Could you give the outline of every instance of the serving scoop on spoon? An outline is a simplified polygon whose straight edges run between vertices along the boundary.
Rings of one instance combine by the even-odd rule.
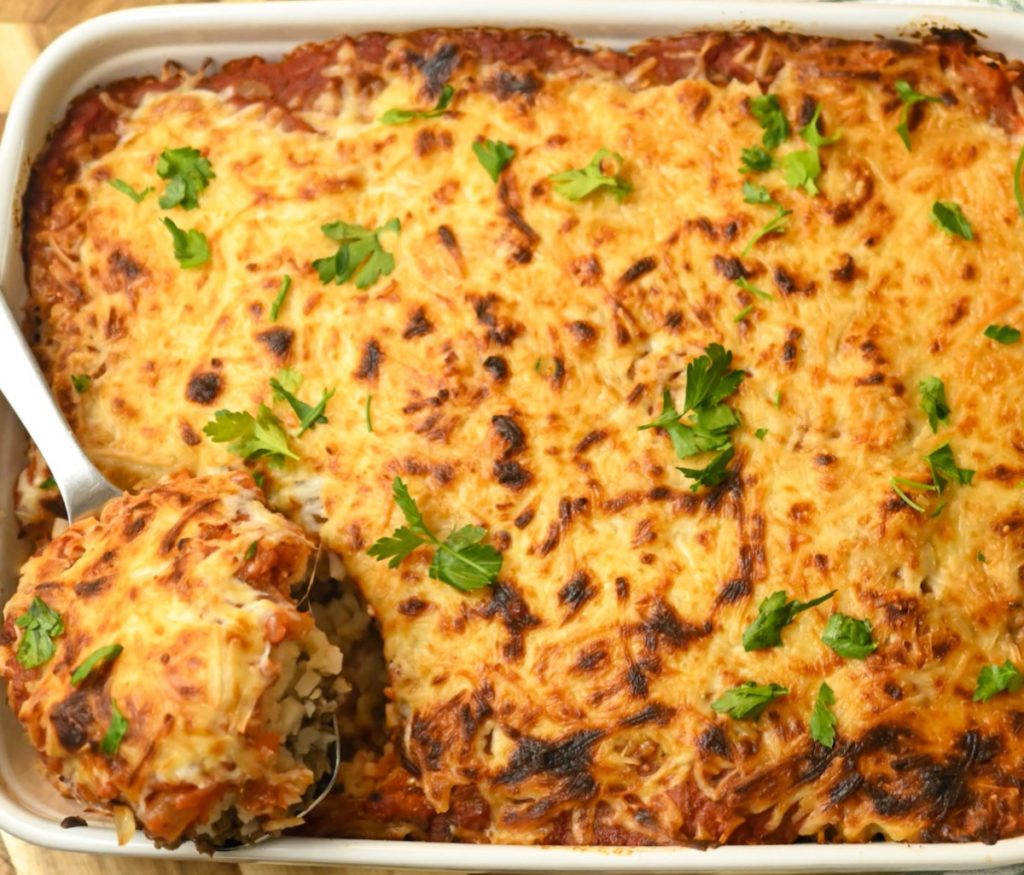
[[[49,468],[63,500],[69,522],[97,513],[109,499],[121,496],[123,492],[108,481],[86,456],[50,393],[49,387],[0,289],[0,390],[39,449]]]
[[[0,643],[0,670],[12,682],[7,694],[36,747],[54,754],[54,744],[64,751],[73,793],[85,802],[112,807],[120,839],[126,840],[136,819],[158,843],[172,846],[190,838],[205,851],[228,850],[253,844],[302,819],[328,794],[341,764],[338,720],[332,719],[316,749],[319,766],[304,794],[278,814],[263,812],[266,828],[250,830],[238,814],[228,828],[192,821],[184,825],[166,812],[182,806],[172,795],[156,804],[160,790],[139,798],[137,807],[124,811],[125,788],[109,800],[96,792],[93,777],[112,767],[111,758],[132,760],[153,746],[132,741],[132,732],[145,739],[145,714],[156,703],[148,702],[127,719],[127,734],[111,754],[106,739],[90,738],[105,727],[119,700],[124,708],[141,676],[131,670],[132,663],[153,666],[145,675],[161,675],[175,689],[178,659],[173,642],[159,643],[159,635],[131,636],[155,609],[145,598],[169,605],[185,591],[188,597],[153,628],[173,627],[178,615],[200,616],[199,627],[181,630],[192,636],[217,635],[220,608],[229,613],[243,603],[265,617],[249,636],[262,647],[262,638],[299,648],[295,685],[308,684],[300,667],[317,664],[319,697],[340,668],[341,655],[295,609],[283,581],[263,580],[264,570],[292,563],[291,578],[299,575],[311,545],[298,527],[266,508],[251,478],[242,472],[193,478],[180,474],[163,480],[138,499],[113,486],[87,458],[50,393],[48,385],[16,321],[0,293],[0,389],[38,447],[61,494],[72,527],[36,555],[23,567],[19,588],[4,610],[11,630],[39,613],[37,590],[61,631],[52,631],[51,656],[41,661],[23,659],[19,645]],[[202,543],[177,518],[195,527],[217,522],[227,533],[219,549],[225,580],[209,580],[210,541],[202,549],[205,571],[191,572],[190,544]],[[67,647],[103,645],[96,653],[117,648],[111,660],[83,681],[65,677],[90,654],[66,651]],[[96,561],[107,562],[108,595],[75,579],[77,559],[68,567],[66,556],[80,556],[84,566]],[[231,738],[243,738],[249,718],[244,699],[229,706]],[[277,694],[255,677],[238,681],[251,684],[273,710]],[[209,701],[218,702],[215,691],[204,701],[182,700],[185,708],[209,709]],[[216,599],[221,587],[234,587],[235,595],[221,606]],[[162,585],[158,570],[162,561],[175,567]],[[201,665],[205,650],[190,656],[189,665]],[[201,677],[194,677],[186,689],[202,690]],[[74,722],[65,726],[62,714],[74,711]],[[98,784],[106,787],[119,772],[115,770]],[[288,730],[299,739],[305,722]],[[187,496],[193,498],[195,510],[183,510]],[[214,767],[197,761],[197,774]],[[165,731],[157,727],[149,731],[155,740]],[[147,580],[132,582],[141,567]],[[270,673],[290,670],[281,661]],[[254,661],[247,671],[264,674]],[[324,703],[316,713],[329,720]],[[204,512],[222,519],[202,521]],[[75,636],[64,635],[63,627],[74,628]],[[223,669],[209,667],[217,678]],[[127,543],[121,533],[133,531]],[[218,774],[222,786],[231,781]]]

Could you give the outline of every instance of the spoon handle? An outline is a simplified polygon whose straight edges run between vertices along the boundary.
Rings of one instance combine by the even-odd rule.
[[[106,500],[122,493],[110,484],[87,458],[51,395],[49,387],[0,289],[0,390],[38,447],[49,468],[62,496],[69,518],[73,520],[97,508]]]

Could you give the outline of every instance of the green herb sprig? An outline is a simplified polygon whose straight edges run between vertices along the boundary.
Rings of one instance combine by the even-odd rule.
[[[431,578],[440,580],[462,591],[473,591],[493,584],[500,572],[503,556],[494,547],[481,543],[488,532],[479,526],[467,525],[455,530],[443,541],[429,529],[402,479],[395,476],[392,485],[393,498],[405,517],[407,525],[396,529],[391,536],[379,539],[368,549],[368,554],[378,560],[389,559],[388,568],[395,568],[414,550],[425,544],[433,545],[435,549],[428,573]]]
[[[17,661],[25,668],[35,668],[47,662],[55,653],[54,639],[65,633],[60,613],[52,610],[40,597],[35,596],[26,612],[15,620],[15,624],[24,630],[16,655]]]
[[[378,235],[386,231],[396,233],[400,231],[400,220],[395,217],[373,231],[362,226],[339,221],[323,225],[321,229],[324,234],[339,244],[336,252],[331,256],[314,260],[311,265],[317,272],[322,284],[326,284],[333,280],[337,286],[353,278],[358,289],[368,288],[382,276],[390,275],[395,265],[394,256],[383,249]]]
[[[761,602],[758,609],[758,616],[743,633],[743,646],[747,652],[782,645],[781,630],[790,623],[800,613],[831,599],[835,595],[836,589],[806,602],[789,600],[785,591],[780,590],[773,593]]]
[[[395,108],[388,110],[380,116],[379,122],[388,125],[404,124],[420,119],[430,119],[442,116],[447,110],[454,95],[454,87],[446,83],[434,107],[429,110],[414,110]]]
[[[556,192],[571,201],[582,199],[600,190],[606,190],[619,201],[632,192],[632,187],[628,181],[620,175],[624,161],[623,155],[602,147],[594,155],[585,167],[550,174]],[[615,163],[615,170],[611,173],[605,173],[603,167],[606,158]]]
[[[727,714],[735,719],[753,721],[758,719],[771,702],[788,693],[788,688],[775,684],[760,685],[752,681],[747,681],[742,684],[728,690],[711,704],[712,710]]]
[[[900,120],[896,130],[909,153],[912,149],[908,124],[910,111],[914,105],[920,102],[941,102],[941,98],[936,96],[929,96],[918,92],[914,89],[904,80],[896,80],[895,88],[903,104],[900,115]]]

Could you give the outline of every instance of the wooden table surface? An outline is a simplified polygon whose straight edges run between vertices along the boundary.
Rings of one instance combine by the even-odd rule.
[[[0,832],[0,875],[136,875],[278,875],[346,875],[357,871],[363,875],[388,875],[395,870],[352,869],[341,867],[314,867],[148,860],[70,853],[42,849]],[[44,46],[64,31],[85,19],[110,11],[146,5],[165,5],[174,0],[0,0],[0,133],[16,88],[30,65]]]

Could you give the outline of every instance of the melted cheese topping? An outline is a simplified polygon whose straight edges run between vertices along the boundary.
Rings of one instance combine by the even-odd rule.
[[[162,843],[176,843],[188,829],[191,838],[208,827],[231,805],[237,806],[240,820],[266,826],[287,817],[287,808],[300,801],[315,776],[285,745],[285,739],[298,733],[303,714],[284,711],[282,681],[292,685],[303,671],[330,676],[340,671],[340,654],[286,596],[291,583],[303,580],[312,544],[298,527],[265,508],[247,475],[219,474],[196,480],[173,476],[154,488],[107,505],[100,519],[87,519],[68,528],[24,565],[18,590],[5,607],[7,643],[0,651],[14,709],[65,792],[106,809],[112,802],[130,806],[147,832]],[[38,668],[24,668],[15,657],[23,632],[14,625],[37,596],[60,615],[64,632],[54,639],[54,656]],[[99,648],[117,643],[124,649],[110,664],[99,663],[85,680],[72,686],[71,673]],[[112,724],[114,704],[128,723],[115,755],[105,754],[100,743]]]
[[[529,63],[475,58],[471,36],[438,33],[425,61],[398,37],[372,62],[343,40],[315,98],[280,107],[234,99],[245,83],[216,92],[183,81],[118,112],[115,144],[87,162],[32,229],[30,280],[49,321],[39,348],[91,458],[125,485],[183,465],[197,472],[241,462],[201,435],[216,410],[274,405],[300,458],[266,474],[271,501],[306,520],[342,559],[381,625],[390,671],[403,791],[413,784],[441,819],[415,833],[477,840],[617,843],[822,838],[991,839],[1024,829],[1024,813],[1009,775],[1020,770],[1019,694],[970,702],[979,669],[1008,659],[1021,666],[1021,612],[1024,344],[999,345],[982,335],[989,323],[1023,324],[1024,231],[1012,195],[1012,169],[1021,140],[1005,71],[953,43],[911,47],[790,40],[761,33],[737,44],[727,77],[697,44],[688,78],[656,77],[641,63],[622,76],[598,57],[533,69]],[[686,366],[712,341],[731,349],[746,378],[730,402],[740,414],[732,476],[720,487],[691,492],[666,434],[636,429],[657,416],[664,387],[682,404]],[[392,571],[365,551],[403,521],[390,496],[393,477],[402,476],[434,531],[479,523],[505,556],[496,586],[466,595],[427,577],[430,550],[419,550]],[[765,88],[778,95],[794,130],[777,157],[806,147],[795,132],[820,103],[823,131],[841,138],[823,149],[819,196],[788,188],[779,169],[755,176],[790,213],[787,230],[742,248],[775,211],[743,202],[740,150],[762,138],[748,102]],[[321,285],[310,263],[336,250],[319,226],[339,220],[375,228],[397,216],[402,231],[380,236],[396,268],[369,287]],[[201,150],[217,173],[194,211],[161,210],[154,195],[137,205],[106,182],[154,185],[160,152],[185,145]],[[602,192],[573,203],[554,192],[549,174],[585,165],[602,146],[622,154],[632,193],[620,202]],[[740,641],[761,600],[779,589],[802,601],[836,589],[835,598],[795,618],[776,648],[745,653]],[[948,441],[974,481],[935,497],[911,490],[930,512],[917,513],[893,492],[890,477],[928,481],[924,456]],[[302,373],[305,400],[334,387],[325,423],[297,438],[289,408],[272,400],[268,379],[285,365]],[[756,722],[738,722],[709,708],[726,689],[750,680],[789,688]],[[819,640],[832,612],[869,620],[878,649],[864,660],[841,658]],[[456,97],[444,117],[389,127],[377,121],[388,108],[433,106],[432,62],[446,56]],[[162,216],[207,234],[213,257],[202,269],[180,269]],[[810,741],[807,720],[821,682],[835,690],[838,742],[831,750]],[[919,381],[932,375],[945,381],[952,419],[934,435],[920,406]],[[944,101],[915,108],[910,153],[897,136],[899,78]],[[509,142],[517,153],[496,186],[472,155],[479,137]],[[942,232],[928,218],[936,199],[960,204],[974,231],[971,242]],[[276,325],[267,313],[284,274],[293,284]],[[92,374],[90,391],[71,394],[68,376]],[[357,829],[325,809],[326,832]],[[765,301],[736,286],[739,275],[772,296]]]

